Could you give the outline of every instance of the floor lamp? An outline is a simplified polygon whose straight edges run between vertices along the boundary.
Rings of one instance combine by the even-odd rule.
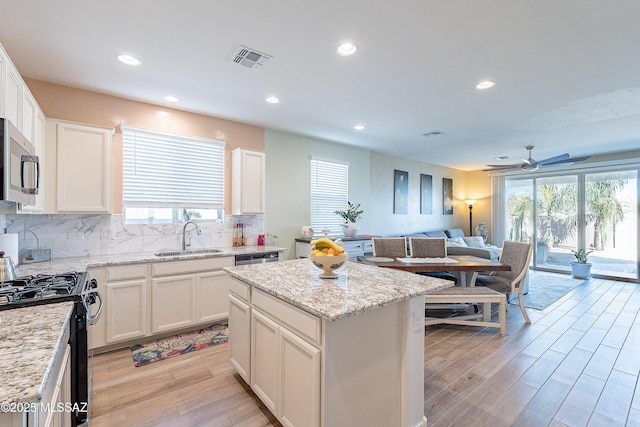
[[[472,213],[473,205],[478,201],[474,199],[468,199],[464,201],[469,207],[469,236],[473,236],[472,223]]]

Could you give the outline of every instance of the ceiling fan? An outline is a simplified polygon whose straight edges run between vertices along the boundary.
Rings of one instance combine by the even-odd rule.
[[[525,149],[527,149],[529,153],[528,159],[522,159],[522,164],[502,165],[486,165],[491,169],[483,169],[483,171],[491,171],[515,169],[522,169],[523,171],[530,172],[536,171],[541,167],[563,165],[561,164],[573,163],[588,160],[591,156],[576,157],[572,158],[566,153],[539,161],[532,158],[532,151],[535,146],[526,146]]]

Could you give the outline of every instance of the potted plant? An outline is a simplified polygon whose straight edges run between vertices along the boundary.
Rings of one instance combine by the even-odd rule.
[[[572,274],[574,278],[583,279],[590,278],[590,272],[592,264],[588,263],[588,257],[594,250],[587,251],[584,249],[579,249],[577,250],[572,250],[576,260],[571,263],[572,269]]]
[[[346,237],[354,237],[357,233],[358,228],[355,224],[358,218],[363,214],[363,210],[360,209],[360,204],[353,204],[348,201],[347,203],[348,205],[347,210],[342,211],[338,210],[334,211],[334,212],[342,217],[346,222],[342,225],[344,228],[344,233]]]

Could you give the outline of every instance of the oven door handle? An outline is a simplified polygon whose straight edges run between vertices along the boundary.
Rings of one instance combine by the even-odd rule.
[[[92,289],[84,294],[82,300],[86,310],[87,314],[87,323],[90,325],[95,325],[98,321],[100,316],[103,309],[103,299],[101,294],[98,289]],[[97,298],[99,302],[99,306],[97,311],[95,315],[91,315],[89,305],[87,301],[92,294]]]

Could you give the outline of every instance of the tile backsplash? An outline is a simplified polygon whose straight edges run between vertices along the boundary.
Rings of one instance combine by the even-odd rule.
[[[123,218],[119,215],[66,215],[7,215],[0,219],[0,225],[9,233],[18,233],[20,250],[37,248],[39,243],[40,249],[51,249],[52,258],[107,255],[174,250],[180,249],[182,236],[182,224],[123,224]],[[203,233],[197,235],[192,226],[188,227],[187,235],[191,240],[191,248],[203,248],[232,246],[233,229],[236,222],[245,223],[245,234],[247,238],[247,245],[257,245],[258,234],[265,233],[264,216],[227,216],[224,223],[197,222]]]

